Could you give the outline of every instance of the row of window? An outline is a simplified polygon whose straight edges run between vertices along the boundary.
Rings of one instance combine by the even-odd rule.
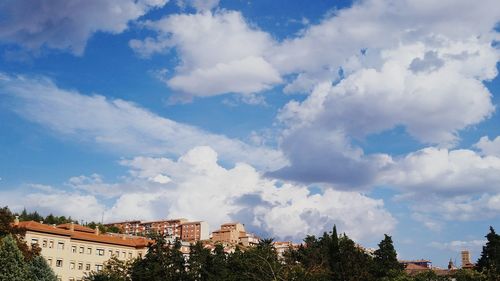
[[[73,261],[72,260],[69,264],[69,269],[72,270],[78,270],[83,271],[81,270],[90,271],[91,269],[91,264],[89,263],[84,264],[83,262],[79,262],[77,263]],[[56,259],[55,262],[55,267],[63,267],[63,259]],[[101,264],[95,264],[95,269],[93,270],[98,271],[102,270],[103,265]],[[47,261],[50,266],[54,265],[53,264],[53,259],[51,258],[47,258]]]
[[[84,254],[91,255],[93,251],[93,247],[88,247],[72,245],[71,248],[71,252],[74,253]],[[128,252],[122,251],[121,254],[119,250],[114,251],[110,249],[108,251],[109,257],[114,256],[123,258],[127,258],[127,256],[130,260],[133,256],[132,252]],[[41,245],[42,248],[50,248],[48,249],[54,248],[55,241],[51,240],[43,239]],[[105,248],[96,248],[95,254],[98,256],[105,256]],[[62,241],[57,241],[57,250],[64,250],[66,244]],[[32,238],[31,244],[39,244],[39,238]]]

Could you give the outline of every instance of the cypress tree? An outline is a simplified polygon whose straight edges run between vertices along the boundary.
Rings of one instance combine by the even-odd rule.
[[[24,260],[22,253],[17,246],[15,239],[9,234],[2,239],[0,247],[0,280],[19,281],[24,281],[29,280],[28,267]]]
[[[489,271],[495,274],[500,275],[500,235],[496,234],[496,233],[492,226],[490,226],[490,232],[486,235],[487,241],[486,245],[484,246],[480,257],[476,264],[476,268],[481,271]]]
[[[374,267],[375,275],[379,277],[386,277],[392,274],[398,274],[403,270],[403,266],[398,262],[396,250],[395,250],[391,236],[384,234],[384,239],[378,244],[379,248],[374,253]]]

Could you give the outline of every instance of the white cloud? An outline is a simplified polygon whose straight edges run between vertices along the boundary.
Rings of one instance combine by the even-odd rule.
[[[380,176],[379,181],[383,183],[392,185],[410,193],[440,193],[449,195],[472,194],[479,194],[487,192],[499,192],[500,180],[500,158],[492,156],[481,156],[471,150],[462,149],[452,150],[435,148],[429,147],[407,155],[403,158],[395,160]]]
[[[219,11],[214,13],[206,12],[195,14],[183,14],[171,15],[154,22],[146,22],[145,26],[153,30],[157,33],[156,37],[150,37],[143,40],[132,40],[129,45],[142,56],[149,56],[155,53],[165,52],[171,48],[175,48],[181,59],[173,77],[166,82],[169,87],[189,96],[210,96],[232,92],[247,94],[263,91],[282,81],[281,77],[271,64],[264,58],[264,54],[274,43],[270,35],[250,26],[239,12],[231,11]]]
[[[473,146],[476,148],[480,149],[482,153],[482,154],[500,157],[500,136],[497,136],[495,139],[491,140],[486,136],[484,136],[480,138],[480,140]]]
[[[399,125],[404,126],[409,133],[420,141],[428,143],[452,144],[456,141],[458,132],[463,129],[476,124],[490,116],[494,109],[489,91],[474,75],[492,78],[497,74],[495,68],[480,71],[472,74],[466,73],[472,70],[464,70],[465,65],[475,66],[475,62],[444,58],[453,54],[457,50],[448,50],[449,46],[439,52],[443,59],[443,64],[436,70],[414,72],[408,68],[416,58],[426,55],[425,47],[420,44],[385,51],[383,56],[385,60],[380,69],[370,68],[363,68],[354,72],[334,86],[326,84],[319,85],[306,100],[300,103],[293,101],[286,105],[280,113],[279,119],[289,126],[308,125],[316,125],[322,129],[332,131],[342,129],[350,136],[361,138],[371,134],[383,132],[394,128]],[[483,49],[485,60],[491,60],[490,64],[493,68],[499,56],[487,46],[469,46],[477,52]]]
[[[447,250],[455,252],[459,252],[463,250],[467,250],[472,251],[476,253],[480,253],[482,248],[486,243],[488,241],[482,240],[470,240],[466,241],[456,240],[452,240],[454,241],[446,242],[432,242],[430,245],[436,249]]]
[[[149,155],[181,155],[196,145],[211,145],[220,152],[223,160],[234,163],[244,161],[263,169],[274,169],[282,166],[285,162],[280,151],[275,150],[265,147],[251,146],[241,141],[210,133],[189,125],[183,124],[157,115],[133,103],[118,99],[108,99],[100,95],[87,96],[72,90],[59,89],[51,80],[44,78],[15,77],[3,75],[0,78],[0,95],[4,95],[6,100],[13,103],[10,109],[15,111],[22,117],[46,127],[59,134],[102,146],[109,150],[132,155],[144,154]]]
[[[186,6],[190,6],[194,8],[198,11],[207,11],[212,9],[218,6],[219,2],[219,0],[177,0],[177,5],[182,8],[185,8]]]
[[[146,180],[155,175],[161,174],[172,179],[160,189],[150,192],[132,194],[128,193],[118,199],[111,211],[111,216],[122,216],[122,210],[127,209],[131,213],[130,206],[142,206],[155,218],[164,216],[173,217],[187,217],[193,219],[205,219],[214,228],[224,222],[235,220],[240,220],[250,227],[271,235],[283,238],[301,239],[307,234],[317,234],[332,227],[335,222],[343,231],[356,238],[369,239],[372,235],[378,236],[393,229],[396,220],[384,209],[383,201],[372,199],[357,192],[345,192],[328,189],[322,194],[310,194],[307,186],[281,182],[264,178],[251,166],[241,163],[229,169],[221,167],[217,162],[217,153],[209,147],[196,147],[175,161],[165,158],[136,157],[130,160],[125,160],[121,163],[131,168],[131,177]],[[122,200],[127,200],[128,204],[123,204]]]
[[[76,55],[82,55],[89,38],[96,32],[120,33],[127,29],[129,22],[138,18],[154,8],[161,7],[166,4],[169,0],[109,0],[105,1],[95,0],[75,0],[71,1],[61,0],[44,0],[40,1],[18,0],[1,1],[0,8],[3,15],[2,25],[0,25],[0,41],[18,44],[34,52],[43,47],[65,50],[69,51]]]

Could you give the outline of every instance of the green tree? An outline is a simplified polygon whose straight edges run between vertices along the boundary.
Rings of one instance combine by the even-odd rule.
[[[28,262],[28,267],[30,279],[33,281],[55,281],[57,280],[56,276],[46,261],[42,256],[36,256]]]
[[[374,255],[374,267],[373,272],[376,277],[385,277],[389,276],[396,275],[404,269],[402,264],[399,263],[397,259],[397,254],[393,244],[392,238],[386,234],[384,234],[384,238],[378,245],[379,249],[375,250]]]
[[[83,279],[86,281],[132,281],[130,274],[132,263],[131,261],[122,261],[115,257],[113,257],[105,263],[103,269],[98,272],[93,271]]]
[[[28,268],[23,256],[22,253],[17,246],[15,239],[9,234],[2,239],[0,247],[0,280],[19,281],[24,281],[29,280]]]
[[[339,245],[340,275],[338,280],[347,281],[369,281],[374,279],[370,270],[373,266],[373,262],[372,258],[368,255],[353,242],[348,236],[344,234],[344,235],[339,238]]]
[[[213,259],[209,250],[203,247],[203,244],[199,241],[191,246],[188,264],[188,274],[190,280],[201,281],[205,281],[209,280],[210,271],[213,267],[212,266]]]
[[[466,269],[459,269],[461,270],[457,270],[451,274],[451,277],[455,279],[457,281],[488,281],[487,276],[480,272],[472,270]]]
[[[500,276],[500,235],[497,234],[492,226],[490,226],[490,232],[486,235],[487,241],[486,245],[483,247],[481,255],[477,262],[476,267],[479,271],[483,271]]]

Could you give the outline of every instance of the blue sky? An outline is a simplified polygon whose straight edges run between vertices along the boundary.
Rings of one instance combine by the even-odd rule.
[[[238,219],[257,234],[298,241],[305,236],[330,230],[333,224],[364,245],[375,247],[386,232],[394,236],[401,259],[431,258],[435,265],[445,266],[450,258],[455,259],[461,249],[469,249],[476,259],[489,226],[500,227],[500,118],[496,112],[500,99],[498,32],[500,17],[495,1],[443,1],[436,5],[433,1],[272,1],[162,0],[60,1],[4,1],[0,6],[0,203],[16,210],[24,208],[89,220],[154,219],[179,216],[208,221],[213,231],[221,223]]]

